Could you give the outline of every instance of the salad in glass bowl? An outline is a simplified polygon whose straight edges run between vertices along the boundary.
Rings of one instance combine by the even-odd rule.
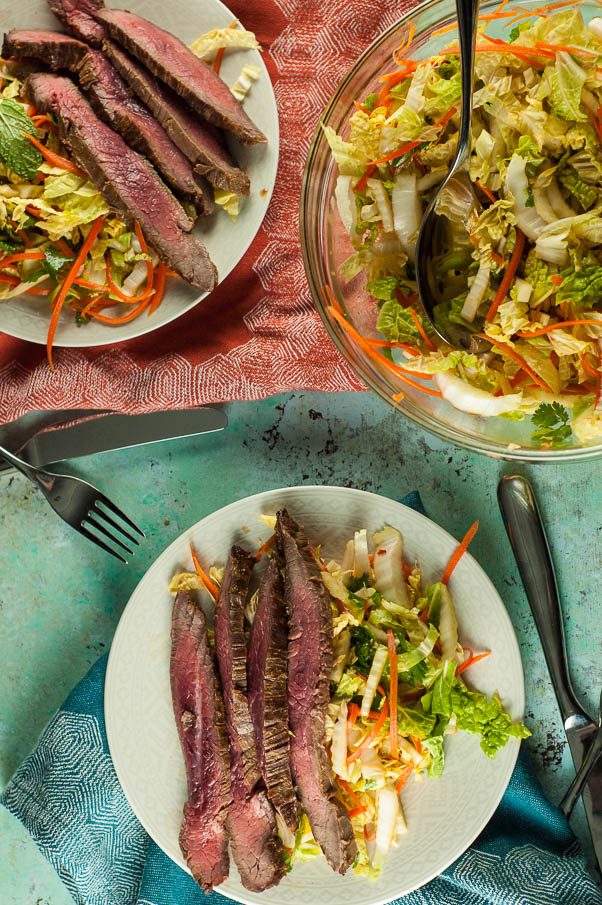
[[[330,263],[343,290],[338,297],[326,283],[324,309],[370,366],[385,374],[393,402],[426,396],[425,404],[438,414],[439,398],[468,415],[527,423],[533,447],[551,449],[602,442],[602,19],[593,17],[586,26],[579,7],[567,1],[533,9],[502,4],[482,13],[477,37],[470,172],[481,206],[469,219],[465,245],[435,259],[438,293],[434,322],[449,336],[457,324],[488,342],[487,352],[459,351],[442,342],[421,310],[415,278],[415,244],[423,213],[446,175],[457,148],[461,89],[458,46],[455,22],[429,32],[442,46],[433,54],[412,60],[416,46],[425,43],[407,23],[392,65],[380,73],[370,92],[354,99],[353,111],[342,128],[321,125],[336,166],[333,209],[340,229]],[[360,311],[356,299],[361,294],[369,296]]]

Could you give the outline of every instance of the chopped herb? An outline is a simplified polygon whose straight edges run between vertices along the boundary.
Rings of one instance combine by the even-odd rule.
[[[370,93],[365,99],[363,105],[370,113],[375,107],[377,102],[378,96],[376,93]]]
[[[532,416],[532,422],[537,428],[532,435],[532,439],[537,442],[553,445],[561,445],[571,436],[572,430],[569,422],[570,418],[569,413],[566,408],[556,401],[552,403],[541,403],[538,408]]]

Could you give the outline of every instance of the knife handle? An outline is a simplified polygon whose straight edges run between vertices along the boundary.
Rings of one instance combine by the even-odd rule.
[[[540,638],[562,716],[564,721],[574,714],[585,715],[577,699],[571,684],[567,661],[564,630],[556,580],[547,540],[533,491],[527,479],[519,475],[507,475],[502,478],[498,486],[498,499],[504,522]]]

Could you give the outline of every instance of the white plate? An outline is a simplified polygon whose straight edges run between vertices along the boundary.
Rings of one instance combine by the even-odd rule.
[[[361,526],[373,532],[387,522],[403,532],[408,559],[419,558],[426,582],[438,579],[458,542],[433,522],[400,504],[371,493],[340,487],[300,487],[266,492],[238,501],[212,514],[184,533],[155,561],[134,592],[122,616],[111,648],[105,687],[105,717],[110,750],[117,774],[132,808],[154,841],[185,870],[177,839],[187,790],[185,771],[172,711],[169,674],[171,596],[166,589],[173,572],[191,568],[187,543],[193,541],[206,565],[223,561],[235,540],[253,551],[269,537],[269,529],[258,518],[261,513],[273,514],[283,505],[304,525],[311,541],[324,543],[325,556],[341,555],[346,540]],[[356,877],[351,870],[344,878],[332,872],[323,858],[299,865],[275,888],[258,895],[243,889],[235,869],[218,891],[239,902],[297,905],[302,901],[351,905],[382,905],[428,882],[463,853],[491,818],[508,784],[520,746],[514,739],[491,761],[481,752],[478,737],[460,733],[446,740],[446,766],[443,778],[409,783],[402,797],[409,830],[391,856],[378,882]],[[489,695],[497,691],[514,719],[523,716],[524,690],[520,654],[510,619],[492,583],[471,555],[465,555],[449,583],[457,606],[461,640],[472,647],[494,650],[493,655],[470,670],[470,682]]]
[[[239,218],[235,224],[221,209],[199,223],[194,232],[206,245],[222,282],[239,262],[255,238],[267,210],[275,182],[278,161],[279,133],[277,107],[269,75],[259,51],[226,52],[221,71],[222,78],[231,86],[246,63],[260,66],[261,73],[244,102],[245,111],[268,138],[267,144],[246,149],[233,140],[229,142],[234,157],[251,177],[251,194],[244,201]],[[205,297],[180,279],[168,279],[166,295],[159,309],[150,317],[142,316],[127,324],[113,327],[95,321],[78,328],[71,312],[62,313],[54,345],[68,347],[90,347],[125,341],[145,334],[170,322],[190,309]],[[227,26],[236,18],[220,0],[168,0],[111,0],[111,7],[128,8],[174,33],[188,44],[202,34],[214,28]],[[45,345],[49,321],[48,304],[30,295],[0,303],[0,331],[25,340]],[[61,25],[49,10],[46,0],[22,0],[9,4],[2,17],[2,28],[32,28],[61,30]]]

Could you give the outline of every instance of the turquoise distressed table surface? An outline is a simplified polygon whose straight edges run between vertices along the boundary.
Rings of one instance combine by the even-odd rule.
[[[538,638],[497,509],[496,488],[500,474],[520,470],[532,479],[541,502],[556,562],[566,620],[569,654],[575,688],[593,712],[602,682],[600,655],[600,603],[602,486],[599,463],[520,467],[452,448],[401,419],[372,395],[296,394],[256,403],[229,406],[229,427],[222,433],[91,457],[73,464],[71,472],[83,475],[104,490],[146,529],[147,540],[129,567],[122,566],[75,534],[56,517],[31,485],[18,475],[0,476],[0,787],[6,782],[20,761],[29,753],[49,717],[90,665],[108,648],[120,615],[133,588],[157,554],[183,530],[208,513],[232,501],[265,489],[296,484],[327,483],[354,486],[397,498],[414,488],[420,491],[430,516],[459,538],[477,516],[481,527],[471,550],[493,580],[508,608],[522,651],[526,685],[526,721],[534,734],[526,743],[548,796],[558,802],[573,772]],[[4,811],[0,815],[0,902],[4,905],[68,905],[73,901],[19,824]],[[582,817],[577,815],[576,830],[584,837]]]

